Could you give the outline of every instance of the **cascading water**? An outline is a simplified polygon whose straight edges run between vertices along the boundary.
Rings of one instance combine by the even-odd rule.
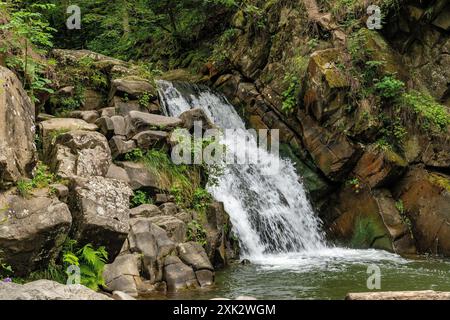
[[[274,161],[279,161],[279,171],[275,173],[267,172],[268,168],[262,164],[252,163],[226,165],[224,174],[219,177],[218,183],[208,189],[217,200],[223,202],[227,211],[230,215],[233,225],[238,236],[245,254],[250,258],[256,259],[268,254],[319,250],[325,248],[324,240],[320,230],[320,222],[314,213],[306,195],[305,188],[296,173],[294,167],[290,161],[276,158],[266,150],[257,147],[256,143],[249,144],[245,141],[248,137],[238,132],[225,136],[222,143],[226,145],[227,152],[238,153],[241,146],[245,145],[249,147],[248,155],[259,155],[263,163],[270,163]],[[231,104],[223,96],[213,92],[209,88],[183,83],[173,83],[160,80],[158,84],[160,99],[167,114],[171,116],[178,116],[183,112],[196,107],[203,109],[210,119],[221,129],[245,129],[245,125]]]

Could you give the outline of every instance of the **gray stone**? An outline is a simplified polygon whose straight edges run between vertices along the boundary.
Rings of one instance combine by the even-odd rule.
[[[127,173],[129,180],[130,185],[133,190],[137,190],[143,188],[160,189],[161,186],[159,185],[157,177],[151,173],[145,165],[141,163],[129,162],[117,162],[117,165],[124,169]]]
[[[195,274],[192,268],[188,266],[181,262],[179,258],[174,256],[170,256],[165,259],[164,268],[164,279],[167,284],[167,290],[170,292],[175,292],[184,289],[190,289],[198,287],[198,282]]]
[[[137,146],[143,149],[147,149],[155,147],[160,147],[164,145],[168,136],[168,133],[163,131],[159,131],[147,130],[149,131],[144,131],[139,133],[132,138],[136,141]]]
[[[116,95],[124,96],[126,95],[131,98],[139,99],[142,94],[150,94],[151,99],[156,98],[155,93],[156,92],[153,86],[147,80],[135,77],[128,77],[126,78],[116,79],[112,81],[111,85],[111,89],[109,95],[109,99],[111,102]]]
[[[126,170],[114,164],[111,164],[105,177],[108,178],[122,181],[128,184],[129,182],[129,178],[127,173]]]
[[[162,214],[167,215],[174,216],[177,212],[178,214],[178,208],[176,204],[171,202],[167,202],[159,206],[159,209],[164,213]]]
[[[166,231],[168,236],[176,243],[184,242],[186,236],[187,228],[185,223],[175,217],[171,216],[157,216],[149,218],[150,221],[160,227]]]
[[[73,220],[67,205],[54,198],[48,197],[48,190],[45,189],[40,192],[32,195],[26,199],[13,195],[11,191],[0,194],[0,243],[0,247],[2,251],[3,262],[12,266],[16,275],[21,276],[25,275],[31,271],[43,266],[57,256],[65,239],[69,232]]]
[[[98,111],[93,110],[87,111],[82,111],[76,110],[78,111],[74,111],[70,112],[70,115],[72,118],[76,118],[81,119],[87,122],[92,124],[96,122],[96,121],[100,116],[98,112]]]
[[[109,140],[109,144],[111,152],[112,158],[114,159],[121,155],[123,155],[131,151],[136,148],[136,143],[132,140],[126,140],[125,137],[119,136],[114,136]]]
[[[128,185],[121,181],[109,179],[101,177],[91,177],[89,178],[75,178],[71,183],[71,192],[69,202],[74,222],[72,233],[73,238],[79,241],[80,245],[91,243],[95,246],[105,246],[112,260],[119,253],[127,235],[129,230],[129,199],[132,194],[132,192]]]
[[[96,300],[112,300],[104,294],[98,293],[82,285],[65,285],[49,280],[39,280],[22,285],[13,283],[0,283],[0,300],[85,300],[89,301]]]
[[[138,295],[138,291],[136,283],[136,279],[139,279],[140,275],[140,258],[138,254],[125,254],[117,257],[112,264],[106,265],[103,274],[108,291],[120,291],[131,296],[135,297]]]
[[[212,271],[208,270],[199,270],[195,272],[196,276],[197,279],[201,287],[205,287],[210,286],[214,284],[214,274]]]
[[[193,267],[195,271],[205,269],[209,270],[214,271],[213,266],[212,266],[204,249],[201,245],[195,242],[188,242],[184,243],[178,244],[177,249],[179,256],[183,262]]]
[[[17,76],[12,71],[0,66],[0,167],[0,186],[3,184],[13,184],[19,180],[21,176],[29,176],[37,158],[36,151],[34,144],[35,129],[34,122],[34,107]]]
[[[129,135],[134,136],[140,132],[151,130],[160,130],[169,131],[173,129],[182,125],[182,120],[178,118],[173,117],[169,117],[153,114],[146,113],[135,111],[131,111],[126,118],[127,126]]]
[[[162,215],[162,213],[160,209],[156,206],[152,204],[144,204],[142,205],[137,207],[130,210],[130,216],[131,218],[144,217],[150,217]]]

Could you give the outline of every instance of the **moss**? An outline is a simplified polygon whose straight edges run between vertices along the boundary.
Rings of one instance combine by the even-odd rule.
[[[392,251],[392,246],[391,242],[389,238],[386,234],[385,228],[379,223],[370,217],[359,216],[355,221],[353,235],[350,241],[352,247],[357,248],[372,248],[383,249],[388,251]]]
[[[429,179],[430,182],[443,188],[448,192],[450,192],[450,179],[444,176],[438,174],[432,173],[434,174],[430,174]]]

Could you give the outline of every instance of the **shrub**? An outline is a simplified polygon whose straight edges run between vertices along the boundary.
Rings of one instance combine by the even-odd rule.
[[[385,76],[380,82],[376,83],[374,87],[378,94],[382,97],[388,99],[392,99],[400,96],[402,92],[404,89],[405,85],[402,81],[398,80],[392,76]]]
[[[133,195],[131,201],[132,208],[137,207],[144,204],[152,204],[153,202],[153,201],[146,192],[140,190],[136,190]]]
[[[196,220],[192,220],[187,226],[188,227],[187,234],[187,240],[190,241],[194,241],[198,243],[204,247],[207,243],[207,235],[206,231],[202,225],[197,221]]]

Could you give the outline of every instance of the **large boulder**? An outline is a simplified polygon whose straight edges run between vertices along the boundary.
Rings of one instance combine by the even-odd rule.
[[[14,283],[0,283],[0,300],[77,300],[85,300],[89,301],[96,300],[113,300],[104,294],[98,293],[82,285],[65,285],[49,280],[39,280],[22,285]]]
[[[85,177],[92,176],[105,176],[107,173],[112,161],[110,148],[106,139],[103,135],[97,132],[87,131],[72,131],[60,135],[56,137],[52,151],[48,157],[53,171],[64,177],[81,176]]]
[[[149,171],[149,170],[145,164],[136,162],[125,161],[123,162],[117,162],[117,165],[125,171],[128,178],[128,182],[130,186],[134,191],[139,189],[146,188],[154,190],[157,190],[161,188],[157,175]]]
[[[345,187],[338,195],[338,200],[332,206],[332,211],[337,217],[331,225],[331,234],[338,239],[354,247],[361,248],[374,248],[381,249],[402,254],[411,254],[415,253],[415,248],[412,236],[406,219],[402,217],[391,194],[387,189],[371,190],[364,188],[357,189],[350,187]]]
[[[19,180],[21,176],[28,176],[36,163],[36,149],[34,145],[35,128],[34,123],[34,106],[24,90],[20,81],[12,71],[0,66],[0,169],[0,186],[13,184]]]
[[[395,195],[401,199],[404,207],[405,213],[410,220],[412,225],[412,229],[418,250],[423,253],[428,253],[441,254],[446,256],[450,256],[450,177],[447,175],[430,171],[418,166],[409,169],[405,176],[396,187]]]
[[[83,178],[79,177],[72,179],[70,187],[70,194],[69,203],[73,217],[73,227],[71,232],[74,239],[78,240],[80,245],[91,243],[95,246],[105,246],[112,260],[119,252],[127,236],[129,228],[129,201],[132,191],[126,183],[116,180],[109,179],[96,176],[98,177]]]
[[[21,276],[46,265],[51,259],[56,258],[69,232],[72,221],[72,217],[66,204],[53,197],[48,197],[48,190],[40,190],[26,199],[15,195],[9,192],[0,195],[0,239],[0,246],[4,262],[12,266],[16,275]]]
[[[162,215],[164,216],[156,216],[149,218],[151,222],[165,230],[170,239],[176,243],[184,242],[186,237],[187,228],[185,223],[176,217]]]

